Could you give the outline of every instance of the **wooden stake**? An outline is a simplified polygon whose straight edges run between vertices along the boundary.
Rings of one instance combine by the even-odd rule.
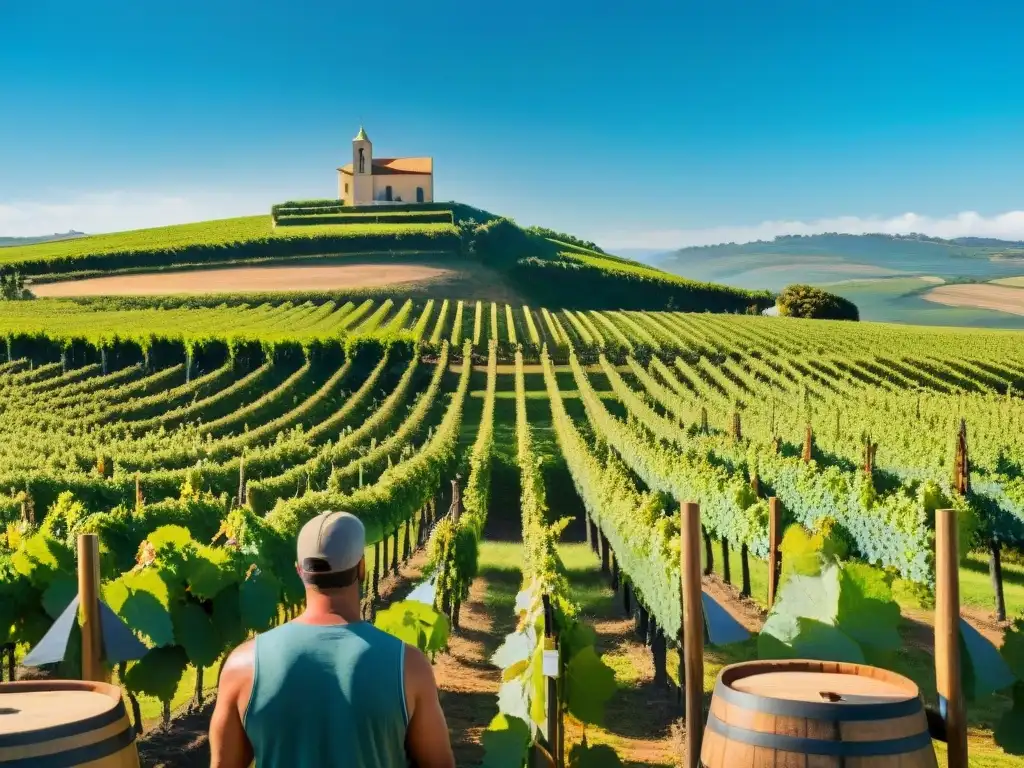
[[[714,566],[714,555],[710,535],[707,531],[702,529],[703,531],[704,546],[705,552],[705,562],[703,571],[704,575],[709,575],[713,572]]]
[[[731,570],[729,546],[727,538],[723,536],[721,539],[721,549],[723,576],[723,580],[725,584],[731,584]]]
[[[955,509],[936,510],[936,590],[935,645],[936,679],[938,695],[945,701],[945,718],[949,768],[968,768],[967,721],[962,688],[959,634],[959,620],[958,528]]]
[[[769,497],[769,562],[768,585],[768,604],[770,609],[774,604],[776,597],[781,569],[781,560],[780,549],[782,533],[781,506],[777,497]]]
[[[703,694],[703,665],[704,633],[699,542],[701,533],[699,504],[687,502],[682,505],[680,529],[682,533],[681,540],[682,644],[685,662],[685,713],[686,723],[685,746],[685,765],[689,768],[699,768],[702,737],[704,725],[702,708]]]
[[[804,462],[809,463],[812,459],[813,434],[811,425],[808,423],[806,426],[803,453],[802,457]]]
[[[998,621],[1006,621],[1006,612],[1001,564],[1001,545],[997,538],[993,538],[990,543],[990,557],[989,562],[990,578],[992,583],[995,599],[995,616]]]
[[[107,676],[103,668],[102,657],[102,639],[99,602],[99,540],[97,534],[81,534],[78,538],[78,591],[80,602],[80,609],[82,644],[82,679],[87,681],[106,682]]]
[[[741,595],[745,597],[750,597],[751,593],[749,559],[749,552],[747,544],[741,544],[740,554],[741,566]]]

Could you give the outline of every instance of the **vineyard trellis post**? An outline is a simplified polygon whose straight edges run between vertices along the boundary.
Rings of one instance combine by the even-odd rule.
[[[379,596],[379,581],[380,559],[380,542],[378,541],[374,543],[374,563],[372,579],[372,597],[375,601]]]
[[[778,497],[769,497],[769,549],[768,558],[769,562],[768,583],[768,605],[770,609],[775,602],[781,570],[781,556],[780,549],[782,533],[781,506]]]
[[[687,502],[682,505],[680,525],[681,535],[681,598],[682,604],[681,645],[684,662],[684,692],[686,730],[685,739],[685,765],[689,768],[699,768],[703,726],[703,661],[704,627],[699,542],[701,529],[699,504]]]
[[[81,625],[81,667],[82,679],[87,681],[106,682],[107,676],[104,671],[102,660],[102,631],[100,617],[99,592],[100,579],[99,564],[99,538],[97,534],[79,534],[77,545],[78,555],[78,592],[80,603]]]
[[[585,531],[586,544],[589,550],[593,548],[591,534],[591,526],[589,514],[585,509],[583,518]]]
[[[807,423],[805,431],[805,435],[802,458],[805,463],[809,463],[812,459],[813,453],[813,430],[811,424]]]
[[[705,558],[704,575],[709,575],[713,572],[714,562],[713,548],[711,538],[709,533],[706,529],[702,527],[703,538],[704,540]]]
[[[394,538],[392,550],[391,570],[393,574],[397,576],[399,572],[399,527],[396,527],[394,534]]]
[[[731,568],[729,547],[729,543],[727,537],[723,536],[721,538],[721,549],[723,576],[723,580],[725,584],[731,584]]]
[[[958,527],[956,511],[951,509],[936,510],[935,530],[936,596],[935,640],[936,685],[940,700],[940,712],[944,717],[949,768],[968,768],[968,754],[966,708],[962,689],[960,643]]]
[[[613,549],[610,553],[611,577],[611,586],[613,593],[618,591],[619,587],[619,566]]]
[[[557,628],[549,595],[545,593],[542,597],[544,618],[544,642],[542,660],[542,671],[545,677],[547,710],[545,738],[555,765],[560,768],[564,763],[564,737],[561,720],[562,710],[560,695],[561,661]]]
[[[740,551],[741,577],[741,595],[745,597],[751,597],[751,592],[749,558],[749,551],[747,543],[742,543]]]

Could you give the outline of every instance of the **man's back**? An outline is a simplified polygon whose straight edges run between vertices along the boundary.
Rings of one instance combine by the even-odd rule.
[[[244,728],[251,743],[257,768],[285,766],[346,765],[356,768],[406,765],[406,733],[409,721],[404,684],[405,647],[401,641],[365,623],[323,625],[289,622],[256,638],[252,689],[244,718]]]

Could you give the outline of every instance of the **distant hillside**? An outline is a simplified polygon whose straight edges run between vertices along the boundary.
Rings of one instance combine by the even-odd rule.
[[[5,247],[22,246],[64,240],[72,239],[85,236],[85,233],[72,230],[65,233],[56,233],[49,235],[22,237],[0,237],[0,247]]]
[[[564,233],[542,228],[521,228],[510,220],[460,203],[403,204],[391,206],[348,207],[335,200],[304,200],[275,204],[270,215],[235,218],[84,237],[66,242],[51,242],[5,248],[0,254],[0,264],[16,266],[36,284],[74,278],[163,271],[174,268],[278,264],[327,257],[359,263],[384,260],[410,263],[443,262],[447,269],[458,271],[461,264],[488,269],[493,276],[493,297],[477,279],[482,294],[472,298],[499,300],[513,286],[532,306],[577,309],[686,309],[696,311],[747,312],[770,306],[775,299],[766,291],[752,291],[693,280],[601,251],[596,245]]]
[[[777,290],[796,281],[822,284],[847,280],[899,276],[936,276],[948,280],[985,280],[1024,273],[1024,243],[978,238],[947,240],[920,235],[897,236],[877,234],[855,235],[829,233],[809,236],[780,236],[771,241],[684,248],[655,259],[659,267],[695,279],[723,282],[741,287]]]

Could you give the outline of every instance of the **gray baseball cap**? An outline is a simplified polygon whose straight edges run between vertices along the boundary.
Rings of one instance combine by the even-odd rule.
[[[317,516],[305,524],[299,533],[297,545],[297,559],[303,580],[308,584],[321,587],[336,587],[347,586],[355,579],[350,572],[357,566],[364,555],[365,543],[365,527],[358,517],[346,512],[328,511]],[[340,579],[339,575],[350,577]]]

